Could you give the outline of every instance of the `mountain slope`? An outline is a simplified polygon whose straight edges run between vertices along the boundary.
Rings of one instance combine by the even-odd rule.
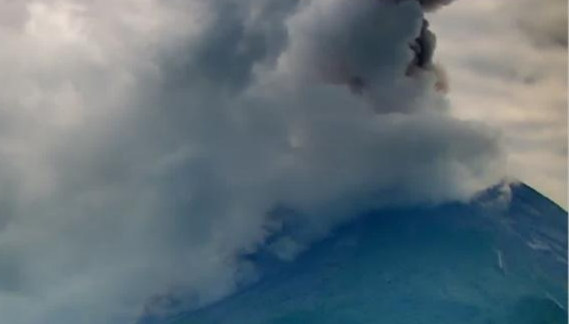
[[[567,213],[525,184],[513,184],[510,188],[496,187],[482,194],[471,204],[451,204],[434,208],[416,208],[404,210],[388,210],[371,212],[338,229],[291,262],[280,261],[262,251],[250,257],[264,274],[258,282],[218,303],[202,309],[159,320],[148,318],[141,323],[205,324],[222,323],[240,324],[345,323],[359,324],[376,323],[404,324],[411,323],[514,323],[519,324],[566,323],[567,283]]]

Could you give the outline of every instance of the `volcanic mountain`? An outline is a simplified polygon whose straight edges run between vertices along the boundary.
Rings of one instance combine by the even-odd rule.
[[[360,324],[377,323],[400,324],[422,323],[539,324],[567,323],[567,212],[527,185],[520,183],[498,185],[479,194],[470,202],[411,208],[368,211],[339,227],[322,240],[313,244],[292,261],[283,260],[264,250],[246,256],[259,271],[259,278],[225,299],[206,307],[178,313],[174,316],[145,315],[138,323],[201,324],[306,324],[315,323]]]

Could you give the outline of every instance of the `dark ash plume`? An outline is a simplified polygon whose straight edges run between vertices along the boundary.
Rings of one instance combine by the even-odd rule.
[[[419,36],[410,44],[410,48],[413,54],[413,58],[407,67],[406,75],[410,77],[416,75],[422,71],[432,71],[436,77],[435,89],[437,92],[444,93],[448,92],[449,86],[446,72],[441,64],[434,64],[433,60],[436,47],[436,36],[429,28],[429,22],[424,18]]]
[[[433,60],[436,44],[436,37],[434,33],[429,30],[429,24],[427,20],[423,19],[422,27],[419,36],[409,45],[414,55],[414,57],[410,64],[410,68],[414,67],[424,69],[431,69],[433,64]]]
[[[429,11],[438,9],[442,6],[450,4],[450,3],[455,0],[418,0],[425,10]]]

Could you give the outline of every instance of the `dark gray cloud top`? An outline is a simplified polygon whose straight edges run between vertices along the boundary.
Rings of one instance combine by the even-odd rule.
[[[450,200],[463,200],[501,178],[501,152],[497,134],[482,124],[451,118],[449,101],[434,88],[439,78],[433,69],[419,66],[413,74],[406,73],[417,57],[411,45],[422,37],[424,8],[417,1],[316,0],[296,1],[254,0],[172,1],[1,1],[13,14],[0,14],[0,69],[6,82],[0,92],[0,308],[2,319],[14,324],[47,323],[124,323],[134,320],[157,295],[184,296],[192,306],[200,306],[221,298],[255,275],[255,269],[239,256],[257,249],[280,224],[269,212],[280,205],[295,210],[305,234],[302,238],[284,238],[272,248],[276,254],[287,259],[357,209],[408,204],[434,204]]]

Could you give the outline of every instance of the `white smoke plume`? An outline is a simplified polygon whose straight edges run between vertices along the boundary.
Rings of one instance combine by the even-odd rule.
[[[239,257],[260,248],[266,238],[279,228],[280,219],[270,215],[280,205],[295,211],[305,231],[301,238],[286,238],[290,244],[274,244],[275,254],[294,258],[291,246],[301,247],[360,209],[409,204],[435,204],[451,200],[464,200],[501,178],[498,136],[483,125],[451,118],[447,101],[435,88],[437,73],[427,69],[410,77],[405,73],[416,55],[411,48],[423,26],[423,9],[417,1],[325,0],[285,1],[268,0],[18,1],[1,0],[0,23],[0,67],[5,82],[0,90],[0,314],[3,322],[15,324],[56,323],[130,323],[142,313],[155,310],[157,295],[176,295],[195,308],[221,298],[255,275],[255,268]]]

